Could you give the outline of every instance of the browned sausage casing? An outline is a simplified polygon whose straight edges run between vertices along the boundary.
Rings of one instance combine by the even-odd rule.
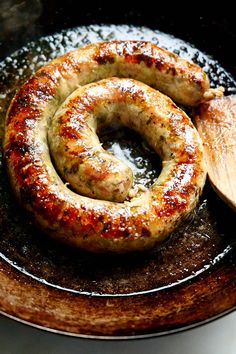
[[[131,106],[142,112],[140,121],[132,119],[128,111],[122,116],[122,122],[138,131],[142,132],[151,145],[163,158],[163,170],[151,189],[143,192],[129,201],[118,203],[85,197],[72,192],[62,181],[56,172],[51,161],[47,140],[48,127],[51,123],[56,111],[62,103],[78,86],[112,76],[129,77],[159,89],[170,96],[176,101],[188,105],[195,105],[202,101],[209,88],[209,83],[205,74],[198,66],[183,59],[150,43],[134,41],[117,41],[93,44],[69,53],[51,62],[41,69],[23,85],[11,103],[6,120],[5,155],[12,185],[19,199],[34,216],[36,221],[41,228],[53,237],[74,246],[96,252],[103,251],[123,252],[150,248],[167,236],[176,226],[195,206],[202,189],[205,179],[202,157],[202,146],[197,133],[190,120],[169,98],[139,82],[132,80],[113,79],[90,85],[86,88],[81,89],[80,98],[85,93],[99,101],[100,97],[90,93],[92,88],[97,86],[106,90],[114,86],[119,90],[120,105],[127,105],[128,101]],[[57,145],[57,155],[62,142]],[[89,101],[86,108],[91,109]]]

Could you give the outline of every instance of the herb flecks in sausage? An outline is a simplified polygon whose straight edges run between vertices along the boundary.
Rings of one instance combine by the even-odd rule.
[[[86,85],[112,76],[125,77],[140,81],[168,95],[176,102],[190,106],[194,106],[213,95],[213,91],[209,94],[209,82],[204,72],[198,66],[183,59],[150,43],[135,41],[115,41],[96,43],[69,53],[49,63],[24,84],[14,98],[8,111],[4,146],[5,156],[12,185],[19,200],[33,215],[38,225],[51,236],[70,245],[96,252],[123,252],[148,249],[168,236],[183,218],[189,214],[196,204],[205,180],[201,142],[195,129],[186,115],[168,98],[142,84],[132,80],[113,79],[79,89],[83,92],[104,88],[110,88],[120,82],[120,93],[116,98],[116,104],[120,107],[125,105],[137,111],[136,119],[130,119],[128,112],[116,111],[116,119],[135,130],[143,132],[150,145],[163,158],[163,170],[149,190],[144,190],[129,201],[119,203],[105,200],[95,199],[96,189],[92,189],[92,197],[78,195],[69,189],[56,172],[51,160],[48,145],[48,127],[53,130],[54,119],[59,115],[62,127],[58,128],[58,136],[49,139],[57,146],[57,139],[65,139],[64,150],[69,153],[73,161],[71,165],[63,163],[64,155],[57,153],[66,174],[81,172],[82,162],[90,159],[93,163],[85,172],[95,180],[108,176],[117,162],[112,161],[102,170],[96,162],[107,159],[92,149],[94,145],[81,144],[84,140],[88,129],[92,132],[96,132],[96,125],[84,125],[84,115],[90,116],[102,102],[99,94],[89,95],[70,106],[69,111],[64,115],[58,109],[65,99],[81,85]],[[110,116],[101,114],[104,123]],[[106,107],[113,104],[110,96]],[[90,179],[87,184],[90,191],[92,183]],[[80,139],[80,146],[73,148]],[[153,103],[150,108],[148,100]],[[73,160],[76,155],[79,161]],[[111,184],[115,182],[112,176]],[[126,169],[125,174],[130,174]]]

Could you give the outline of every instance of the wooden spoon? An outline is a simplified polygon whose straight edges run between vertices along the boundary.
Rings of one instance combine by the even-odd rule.
[[[220,197],[232,208],[236,211],[236,95],[230,95],[232,96],[223,97],[201,104],[195,113],[195,120],[198,131],[202,139],[204,146],[206,165],[210,181],[213,187]]]

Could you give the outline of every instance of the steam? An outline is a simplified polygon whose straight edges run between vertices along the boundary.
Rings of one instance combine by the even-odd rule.
[[[6,36],[10,33],[11,34],[18,31],[20,29],[27,28],[31,24],[41,15],[42,11],[42,6],[40,0],[0,0],[0,39],[1,37],[5,40],[7,40]]]

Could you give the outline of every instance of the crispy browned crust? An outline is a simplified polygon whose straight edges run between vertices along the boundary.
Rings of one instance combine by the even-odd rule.
[[[93,251],[110,251],[121,252],[150,248],[169,234],[174,228],[195,206],[206,178],[202,162],[202,147],[196,131],[187,116],[173,104],[169,116],[173,129],[177,135],[188,138],[188,142],[179,153],[179,162],[170,168],[168,184],[161,179],[146,193],[128,203],[114,203],[91,199],[77,195],[68,189],[57,175],[51,163],[47,145],[47,123],[54,114],[59,105],[78,85],[109,76],[110,72],[123,75],[127,73],[134,78],[141,79],[154,86],[153,77],[157,70],[164,83],[164,89],[181,103],[195,104],[201,100],[202,94],[208,87],[208,79],[199,67],[149,43],[133,41],[115,42],[94,44],[67,54],[45,66],[23,85],[13,100],[9,109],[6,121],[5,148],[5,156],[12,185],[22,204],[33,214],[37,224],[53,237],[69,244]],[[185,91],[177,97],[180,87],[187,87]],[[189,86],[196,95],[188,96]],[[181,82],[179,88],[177,82]]]

